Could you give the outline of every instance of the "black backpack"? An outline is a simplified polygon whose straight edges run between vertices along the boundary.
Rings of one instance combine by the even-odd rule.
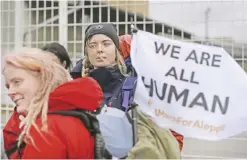
[[[49,112],[49,114],[57,114],[65,116],[70,116],[74,117],[79,118],[84,125],[88,130],[93,137],[94,135],[95,140],[94,151],[94,158],[97,159],[111,159],[112,157],[109,153],[105,148],[105,145],[104,140],[100,132],[99,123],[96,117],[97,113],[98,115],[99,110],[95,111],[97,112],[92,112],[81,109],[77,109],[73,110],[61,110],[57,111]]]
[[[96,115],[98,114],[99,110],[95,112],[92,112],[81,109],[77,109],[73,110],[62,110],[50,112],[47,114],[56,114],[66,116],[70,116],[74,117],[79,118],[84,125],[88,130],[93,137],[94,135],[95,140],[94,153],[94,158],[97,159],[111,159],[112,157],[109,153],[105,148],[105,144],[102,136],[100,132],[98,120],[97,121]],[[21,155],[20,150],[25,148],[26,144],[24,141],[18,148],[17,144],[18,142],[16,141],[15,145],[11,148],[5,151],[8,157],[12,154],[17,151],[19,155]]]

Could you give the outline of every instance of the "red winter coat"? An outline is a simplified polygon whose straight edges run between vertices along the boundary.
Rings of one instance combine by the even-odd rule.
[[[88,131],[80,120],[74,117],[64,116],[60,115],[48,114],[48,133],[43,132],[43,137],[34,128],[31,128],[30,133],[34,141],[36,148],[31,144],[27,143],[24,149],[22,149],[20,154],[21,158],[42,159],[48,158],[51,159],[73,159],[77,158],[84,159],[94,159],[94,137],[90,135]],[[60,110],[66,110],[80,108],[92,111],[96,109],[100,105],[103,95],[100,87],[96,81],[91,78],[78,78],[80,79],[73,80],[57,87],[50,95],[48,112]],[[12,148],[15,143],[20,133],[18,115],[15,111],[4,128],[4,144],[5,150]],[[20,158],[16,151],[8,158]],[[36,124],[41,128],[41,119],[37,117]]]

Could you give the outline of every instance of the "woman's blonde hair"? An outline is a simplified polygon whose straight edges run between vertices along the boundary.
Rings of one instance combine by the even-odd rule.
[[[68,72],[65,68],[60,65],[58,60],[55,55],[35,48],[24,48],[18,51],[8,55],[4,59],[3,75],[5,69],[7,65],[11,65],[30,71],[30,75],[33,72],[37,72],[41,82],[40,86],[35,96],[31,101],[28,107],[28,112],[24,120],[25,126],[19,137],[18,146],[23,142],[25,138],[29,138],[33,144],[34,143],[32,138],[29,133],[31,126],[34,126],[37,131],[41,133],[40,130],[35,123],[36,118],[39,116],[41,117],[42,125],[41,130],[46,131],[48,130],[47,122],[48,102],[50,93],[58,86],[70,80],[70,76]]]
[[[82,71],[81,76],[83,77],[87,76],[88,73],[86,72],[90,69],[93,69],[94,67],[91,63],[89,59],[88,52],[88,42],[90,39],[86,42],[85,49],[85,57],[82,63]],[[122,55],[120,51],[116,48],[115,50],[116,56],[116,62],[119,69],[122,75],[126,76],[127,74],[127,68]]]

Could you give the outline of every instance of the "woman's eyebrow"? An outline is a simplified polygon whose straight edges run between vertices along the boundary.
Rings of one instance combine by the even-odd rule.
[[[105,40],[100,41],[102,42],[111,42],[111,40],[105,39]],[[94,42],[89,42],[89,44],[94,44],[98,42],[96,42],[92,41]]]
[[[111,40],[104,40],[101,42],[111,42]]]

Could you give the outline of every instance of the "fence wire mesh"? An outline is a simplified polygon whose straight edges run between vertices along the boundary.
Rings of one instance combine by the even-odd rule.
[[[174,39],[223,47],[239,64],[243,69],[247,70],[247,1],[241,1],[171,1],[167,0],[161,1],[152,1],[102,0],[98,1],[94,0],[86,0],[82,1],[74,0],[67,1],[49,0],[26,0],[24,1],[1,1],[1,56],[7,54],[14,49],[22,46],[35,47],[41,47],[47,43],[58,42],[66,47],[74,64],[83,56],[84,32],[86,27],[93,23],[108,23],[110,22],[115,24],[119,35],[126,34],[130,34],[130,29],[131,19],[138,28],[149,32]],[[185,139],[183,154],[183,158],[247,158],[247,134],[241,134],[241,135],[221,141],[213,142],[191,139]],[[1,94],[2,103],[1,126],[3,127],[12,112],[13,104],[8,97],[5,87],[2,75]],[[241,38],[239,39],[233,36],[235,35]]]

